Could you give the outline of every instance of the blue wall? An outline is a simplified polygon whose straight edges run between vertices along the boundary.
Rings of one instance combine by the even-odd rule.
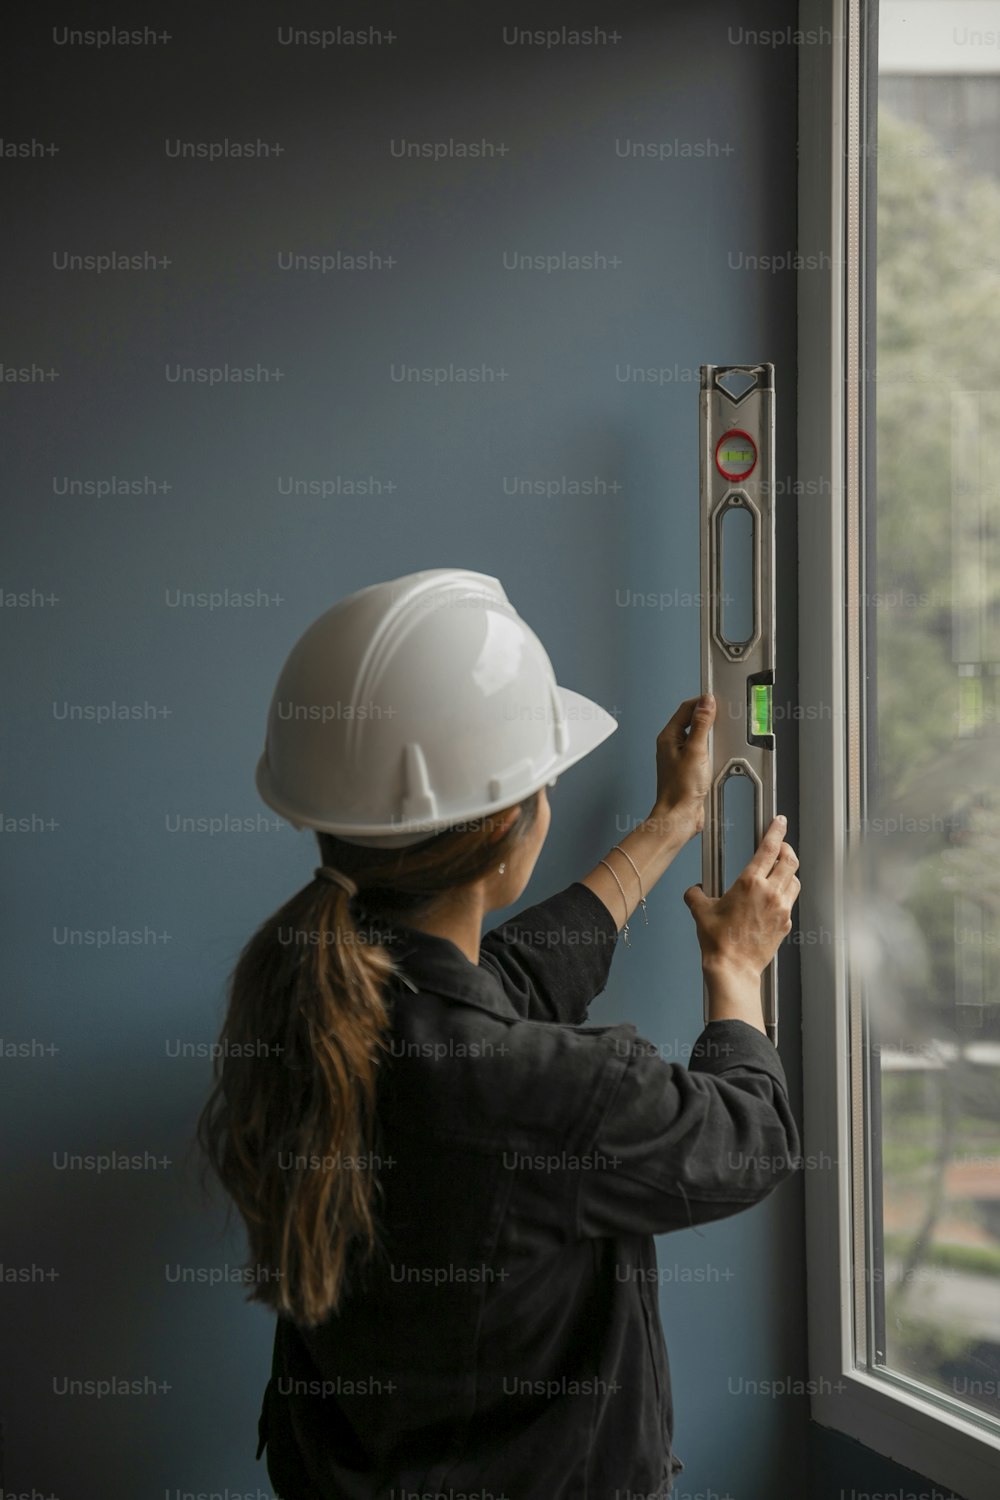
[[[794,475],[794,275],[743,270],[738,257],[795,249],[796,51],[740,44],[736,3],[576,9],[571,21],[613,33],[603,45],[506,45],[503,26],[566,26],[556,4],[510,9],[490,4],[426,9],[241,5],[164,28],[171,40],[100,48],[60,42],[49,25],[24,23],[8,140],[55,142],[59,153],[2,161],[19,234],[8,263],[6,364],[59,373],[3,385],[13,428],[5,587],[32,600],[4,608],[8,738],[3,804],[7,861],[8,1042],[32,1043],[32,1057],[4,1057],[5,1266],[30,1269],[31,1281],[2,1287],[8,1357],[0,1376],[7,1487],[64,1497],[195,1491],[269,1492],[253,1451],[273,1323],[243,1299],[241,1231],[199,1195],[190,1134],[209,1082],[204,1049],[217,1035],[230,965],[253,927],[309,876],[315,844],[270,816],[251,785],[275,674],[302,628],[345,592],[421,567],[466,566],[496,575],[548,648],[560,679],[616,713],[621,730],[554,790],[552,828],[524,904],[583,875],[653,803],[655,735],[698,680],[697,483],[697,371],[701,361],[776,363],[780,475]],[[747,1215],[659,1241],[663,1311],[676,1395],[677,1499],[798,1500],[806,1443],[807,1398],[747,1396],[744,1382],[805,1379],[801,1183],[796,1179]],[[661,880],[591,1019],[627,1019],[683,1062],[702,1022],[697,939],[680,893],[701,875],[696,843]],[[795,516],[780,515],[779,702],[795,701]],[[370,47],[281,45],[277,26],[376,25],[396,40]],[[791,945],[781,955],[782,1056],[799,1100],[797,971]],[[391,141],[503,143],[493,159],[400,160]],[[66,256],[109,252],[166,258],[170,265],[106,273],[58,268]],[[279,255],[382,256],[381,270],[281,270]],[[183,159],[177,141],[280,145],[268,158]],[[505,270],[503,255],[604,255],[596,270]],[[393,379],[400,366],[488,368],[496,378],[474,384]],[[177,367],[281,371],[281,379],[210,385],[176,381]],[[783,807],[796,823],[795,723],[779,724]],[[60,1395],[65,1380],[141,1380],[141,1395]],[[65,1153],[139,1156],[106,1172],[66,1165]],[[141,481],[141,493],[74,493],[73,481]],[[230,591],[250,605],[185,606],[182,595]],[[285,494],[292,480],[326,482],[333,494]],[[795,4],[780,0],[766,23],[794,26]]]

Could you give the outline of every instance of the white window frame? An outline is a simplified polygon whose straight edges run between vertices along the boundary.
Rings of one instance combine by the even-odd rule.
[[[812,1417],[969,1500],[996,1500],[1000,1490],[1000,1436],[928,1399],[916,1383],[874,1374],[854,1363],[855,1340],[864,1354],[865,1222],[853,1211],[864,1186],[865,1163],[854,1155],[852,1107],[863,1081],[860,997],[852,986],[845,945],[843,875],[849,839],[856,838],[864,768],[857,712],[862,615],[845,604],[864,589],[859,497],[864,472],[862,413],[864,334],[858,315],[857,269],[860,246],[858,68],[868,0],[800,0],[798,233],[801,270],[798,274],[799,696],[802,703],[829,705],[829,714],[803,715],[799,723],[800,761],[799,851],[804,874],[798,917],[804,931],[833,933],[833,941],[801,944],[803,1068],[803,1148],[806,1160],[835,1161],[839,1169],[805,1171],[809,1368]]]

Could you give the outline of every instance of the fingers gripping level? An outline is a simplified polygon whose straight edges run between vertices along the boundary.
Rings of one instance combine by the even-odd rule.
[[[774,388],[774,366],[766,364],[737,366],[700,366],[701,688],[715,695],[717,708],[709,745],[712,776],[702,840],[702,885],[707,896],[724,894],[726,833],[733,825],[725,810],[725,787],[736,778],[748,778],[753,787],[754,848],[759,844],[775,813],[776,760],[772,716],[772,693],[775,677]],[[777,956],[762,974],[762,1003],[768,1037],[777,1045]],[[705,1021],[709,1018],[708,986],[703,997]]]

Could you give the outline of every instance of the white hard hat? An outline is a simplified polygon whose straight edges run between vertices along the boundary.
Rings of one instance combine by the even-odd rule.
[[[514,610],[497,578],[463,569],[437,567],[366,587],[341,600],[312,623],[294,646],[280,674],[270,707],[265,748],[256,768],[256,788],[265,802],[295,827],[331,832],[348,842],[391,848],[416,843],[443,829],[504,809],[527,797],[591,751],[618,727],[617,720],[594,701],[556,684],[551,662],[539,639]]]

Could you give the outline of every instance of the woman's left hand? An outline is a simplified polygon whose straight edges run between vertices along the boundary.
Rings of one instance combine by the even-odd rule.
[[[692,838],[704,828],[705,800],[711,785],[711,769],[708,752],[708,736],[715,719],[716,702],[710,695],[710,707],[700,707],[700,697],[684,700],[658,736],[656,744],[657,792],[653,815],[666,815],[686,839]]]

